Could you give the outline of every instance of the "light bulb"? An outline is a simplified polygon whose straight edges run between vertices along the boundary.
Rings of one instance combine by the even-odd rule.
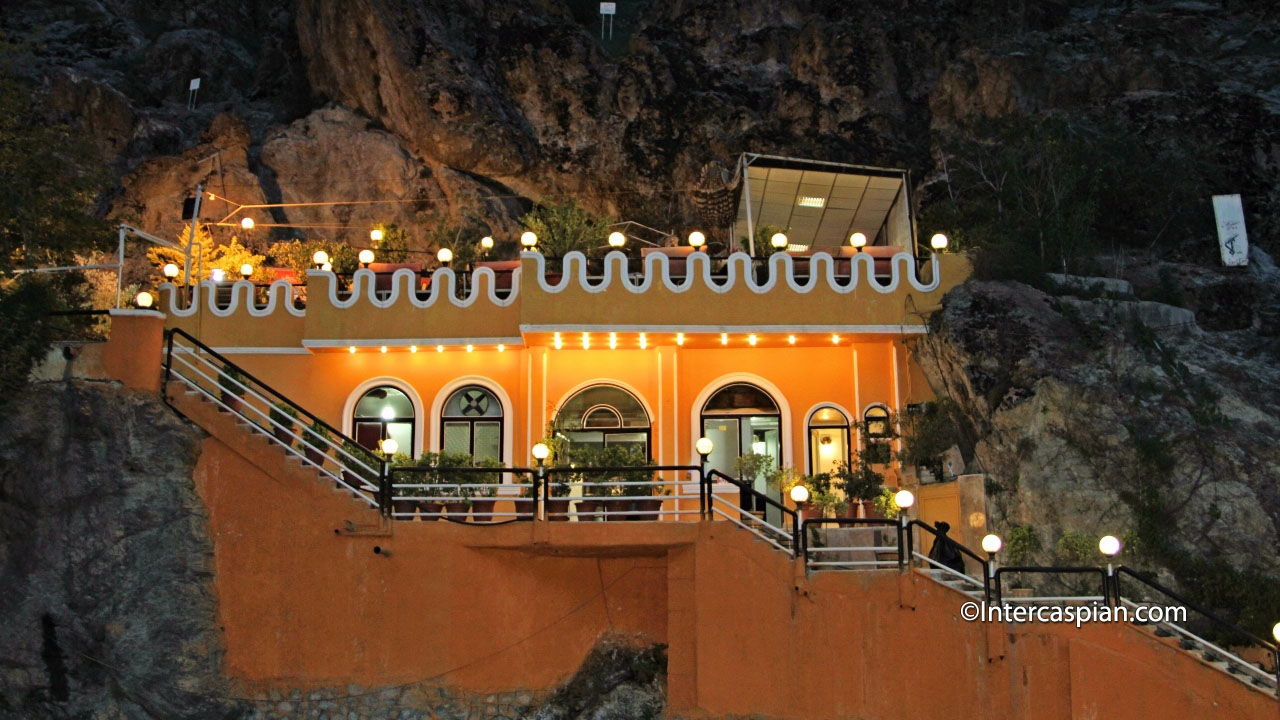
[[[323,250],[317,250],[313,255],[312,260],[315,265],[320,266],[329,263],[329,256],[327,252]]]
[[[538,239],[535,233],[531,231],[525,231],[521,236],[520,240],[522,245],[527,248],[533,248],[537,243]]]
[[[371,241],[375,242],[379,242],[383,240],[384,236],[383,230],[375,228],[370,231],[370,237]]]
[[[446,265],[451,262],[453,258],[453,254],[452,250],[446,247],[441,247],[437,253],[437,258],[440,263]]]
[[[249,231],[253,230],[255,226],[255,223],[253,219],[249,217],[242,218],[241,225],[242,229]]]
[[[775,233],[771,238],[770,242],[773,248],[778,249],[783,249],[787,247],[788,243],[788,239],[786,235],[782,233]]]
[[[688,242],[691,247],[698,248],[704,246],[707,237],[700,231],[695,230],[688,235]]]
[[[375,254],[373,250],[369,249],[364,249],[359,252],[358,257],[359,262],[365,265],[372,263],[375,259]]]
[[[154,299],[152,295],[149,292],[143,291],[138,293],[135,299],[135,304],[140,308],[146,309],[152,306]]]
[[[865,246],[867,242],[867,238],[865,234],[860,232],[855,232],[850,237],[850,245],[859,249]]]
[[[937,233],[932,236],[930,243],[931,247],[936,251],[940,251],[946,248],[949,243],[949,239],[945,234]]]
[[[614,248],[620,248],[624,246],[626,241],[626,236],[622,233],[614,230],[608,237],[608,244]]]

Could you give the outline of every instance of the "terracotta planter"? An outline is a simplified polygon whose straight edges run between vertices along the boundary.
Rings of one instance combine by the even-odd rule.
[[[665,498],[659,497],[646,498],[638,499],[634,501],[635,510],[643,514],[632,515],[630,519],[642,521],[656,521],[660,519],[659,515]]]
[[[413,518],[413,513],[417,503],[410,500],[392,500],[393,519],[400,521],[411,521]]]
[[[318,466],[323,466],[323,462],[326,456],[322,451],[308,446],[304,446],[304,453],[308,460]]]
[[[419,519],[424,522],[432,522],[441,519],[437,514],[442,512],[443,508],[443,503],[431,501],[432,502],[417,503]],[[436,513],[437,515],[426,516],[425,513]]]
[[[291,434],[293,429],[289,428],[284,428],[272,426],[272,433],[278,441],[287,446],[291,445],[294,439]]]
[[[577,517],[580,522],[595,521],[599,519],[598,514],[602,509],[603,505],[602,501],[596,498],[585,498],[577,502]]]
[[[491,498],[472,499],[472,510],[473,520],[483,522],[491,522],[497,519],[492,517],[497,500]]]
[[[361,488],[362,483],[357,475],[347,470],[342,470],[342,476],[345,483],[352,488],[358,490]]]
[[[232,410],[238,413],[242,413],[243,403],[242,399],[240,397],[228,392],[221,392],[221,400]]]
[[[549,498],[544,503],[546,516],[549,521],[568,521],[569,498]]]
[[[801,520],[820,519],[824,517],[823,509],[806,505],[801,511]]]
[[[465,501],[454,501],[444,503],[445,511],[449,519],[454,520],[465,521],[469,508],[469,504]]]
[[[631,500],[617,499],[607,499],[603,501],[606,513],[605,518],[608,521],[624,521],[628,520],[633,516],[621,514],[631,510]]]

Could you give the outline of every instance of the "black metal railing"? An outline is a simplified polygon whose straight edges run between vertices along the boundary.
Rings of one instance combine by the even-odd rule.
[[[705,516],[702,488],[704,484],[702,467],[691,465],[647,465],[643,466],[559,467],[543,468],[544,481],[542,488],[545,519],[551,520],[652,520],[668,515],[694,514],[680,508],[681,488],[691,486],[699,487],[697,513],[700,519]],[[656,472],[696,473],[699,479],[691,481],[652,479]],[[554,479],[565,474],[574,478],[567,481]],[[600,480],[589,479],[601,475],[614,475]],[[570,495],[575,488],[582,492],[578,497]],[[668,502],[673,503],[673,510],[664,509]],[[628,479],[648,475],[648,480]]]
[[[189,387],[219,405],[239,415],[294,455],[350,489],[389,516],[392,494],[388,462],[381,455],[365,448],[357,442],[183,330],[175,328],[166,332],[166,352],[161,393],[164,401],[172,407],[167,389],[169,382],[176,376]],[[254,400],[246,404],[244,397],[247,393]],[[295,440],[301,445],[301,451],[293,446]]]
[[[484,466],[403,465],[390,467],[391,482],[390,517],[399,521],[421,520],[493,525],[532,520],[538,517],[539,501],[536,471],[526,467]],[[524,477],[522,482],[503,482],[503,475]],[[500,502],[511,502],[512,512],[497,509]]]
[[[918,529],[933,536],[935,545],[943,536],[935,528],[920,520],[912,520],[907,523],[905,532],[906,550],[905,554],[907,563],[911,564],[913,560],[918,558],[927,565],[945,571],[956,572],[952,569],[943,567],[923,553],[917,553],[915,547],[915,537],[914,530]],[[983,588],[983,599],[991,599],[991,565],[990,561],[981,557],[974,551],[947,535],[946,539],[954,549],[977,563],[981,573],[981,584]],[[963,578],[974,583],[974,578],[963,573],[957,573]]]
[[[1057,596],[1028,598],[1028,600],[1053,601],[1093,601],[1108,602],[1110,596],[1109,585],[1105,569],[1099,567],[1079,566],[1047,567],[1039,566],[1007,566],[997,568],[992,575],[992,586],[995,604],[1002,604],[1004,599],[1002,584],[1004,575],[1026,573],[1064,576],[1073,575],[1097,575],[1101,592],[1099,596],[1086,595],[1078,596],[1061,595]]]
[[[731,477],[717,470],[711,469],[704,474],[703,483],[704,505],[708,517],[718,515],[755,533],[780,548],[794,555],[799,552],[801,545],[801,529],[796,511],[763,493],[756,490],[749,482]],[[762,519],[753,521],[759,528],[743,522],[715,505],[717,501],[735,511],[744,519],[749,515],[753,515],[752,509],[762,506],[778,510],[783,521],[781,527],[775,526]],[[714,484],[717,480],[727,482],[739,490],[741,501],[737,506],[730,505],[714,491]]]
[[[1118,604],[1129,602],[1137,605],[1137,602],[1124,600],[1120,579],[1123,575],[1131,578],[1145,588],[1153,591],[1187,609],[1196,612],[1213,627],[1235,639],[1247,641],[1245,644],[1267,649],[1272,654],[1273,664],[1273,677],[1270,678],[1280,690],[1280,645],[1266,640],[1251,632],[1242,628],[1143,574],[1123,566],[1116,566],[1111,576],[1113,601]],[[1209,640],[1193,635],[1187,629],[1167,622],[1176,631],[1206,646],[1218,653],[1230,657],[1237,663],[1253,669],[1250,663],[1219,647]]]
[[[806,568],[849,568],[868,567],[878,569],[885,565],[894,564],[900,569],[905,567],[904,525],[896,520],[884,518],[810,518],[802,520],[800,538],[800,553],[803,557]],[[833,547],[815,545],[820,539],[817,528],[824,525],[836,525],[840,527],[890,527],[894,529],[896,544],[892,546],[882,545],[837,546]],[[827,560],[813,559],[813,555],[827,553],[861,553],[872,557],[868,560],[844,559]],[[894,560],[882,560],[875,556],[892,551]]]

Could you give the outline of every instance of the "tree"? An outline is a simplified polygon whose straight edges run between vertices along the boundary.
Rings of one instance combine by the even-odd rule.
[[[589,254],[594,250],[606,246],[611,219],[595,215],[583,207],[574,199],[540,203],[522,219],[522,225],[538,236],[538,248],[548,258],[560,258],[572,251],[580,251]]]
[[[228,245],[214,245],[211,236],[202,228],[197,225],[195,237],[199,247],[193,250],[191,258],[191,273],[203,273],[204,277],[192,279],[197,280],[208,279],[210,272],[215,269],[223,270],[227,279],[241,279],[241,268],[245,263],[253,266],[254,272],[250,279],[261,283],[268,279],[263,268],[265,256],[255,254],[240,244],[234,236]],[[179,273],[175,283],[187,284],[184,266],[187,246],[190,242],[191,232],[190,226],[184,226],[178,241],[179,249],[154,247],[147,250],[147,259],[155,265],[157,274],[161,276],[163,266],[171,262],[179,267]]]

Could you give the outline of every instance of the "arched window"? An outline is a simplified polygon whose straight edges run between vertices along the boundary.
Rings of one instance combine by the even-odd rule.
[[[892,436],[891,419],[888,409],[882,405],[873,405],[864,411],[863,422],[863,428],[865,437],[868,462],[881,464],[890,462],[891,453],[889,440]]]
[[[706,401],[701,412],[702,435],[713,441],[714,449],[708,460],[711,467],[731,476],[736,476],[735,466],[739,457],[749,454],[762,455],[772,459],[754,478],[745,478],[763,484],[765,473],[782,465],[781,434],[781,415],[777,404],[769,394],[754,385],[743,383],[734,383],[726,386],[715,393]]]
[[[501,403],[493,393],[480,385],[470,385],[459,389],[450,395],[444,404],[441,413],[441,450],[445,452],[469,454],[474,460],[491,459],[502,461],[503,433],[503,413]]]
[[[639,448],[647,459],[650,455],[650,419],[642,403],[628,391],[615,385],[601,384],[582,389],[566,400],[557,413],[554,423],[554,428],[573,444],[599,447],[619,445]]]
[[[395,387],[387,385],[376,387],[366,392],[355,405],[352,420],[353,436],[362,446],[372,450],[378,449],[380,441],[387,438],[394,439],[402,452],[410,455],[414,453],[415,421],[413,403],[405,393]]]
[[[820,408],[812,413],[809,419],[808,429],[809,453],[809,473],[816,474],[835,471],[840,465],[849,463],[850,432],[848,419],[839,409],[829,406]]]

